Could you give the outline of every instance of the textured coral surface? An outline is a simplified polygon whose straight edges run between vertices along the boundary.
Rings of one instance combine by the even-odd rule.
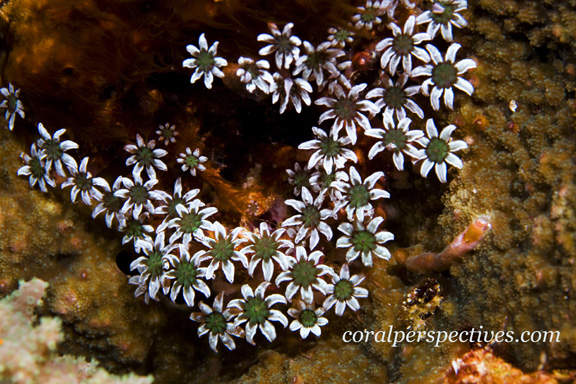
[[[56,350],[58,344],[63,338],[61,331],[62,321],[58,318],[47,317],[37,318],[34,313],[35,308],[42,305],[47,283],[36,278],[28,282],[21,281],[18,289],[0,302],[0,379],[5,383],[27,384],[32,383],[123,383],[144,384],[152,382],[152,377],[137,377],[131,374],[121,378],[112,376],[93,362],[88,363],[81,358],[75,358],[69,355],[59,357]]]
[[[442,251],[478,217],[488,218],[492,228],[482,243],[447,271],[423,274],[409,272],[397,259],[374,259],[374,267],[365,272],[369,298],[361,300],[361,310],[338,317],[331,313],[320,338],[301,339],[297,333],[276,329],[281,336],[270,344],[259,334],[256,348],[243,342],[235,351],[212,352],[206,338],[198,338],[187,306],[167,300],[145,304],[128,283],[129,263],[136,258],[132,247],[121,244],[122,235],[90,217],[92,211],[80,204],[71,204],[68,190],[45,193],[29,188],[27,179],[15,175],[22,165],[19,156],[36,138],[36,123],[40,121],[54,130],[66,126],[69,135],[90,155],[94,174],[111,177],[117,169],[128,172],[122,147],[138,133],[151,140],[158,125],[170,121],[181,128],[173,153],[181,153],[188,145],[208,155],[207,170],[188,186],[202,189],[203,197],[218,208],[222,223],[256,227],[261,220],[280,221],[291,215],[282,201],[293,193],[284,170],[309,159],[296,146],[307,140],[321,110],[314,106],[298,115],[291,110],[280,119],[277,106],[250,93],[233,77],[217,80],[211,91],[189,83],[190,73],[180,66],[186,55],[185,47],[206,31],[211,41],[220,40],[219,55],[257,54],[256,36],[267,31],[266,22],[295,22],[295,34],[322,42],[329,27],[346,25],[359,3],[316,1],[312,2],[210,1],[180,2],[116,1],[14,0],[0,7],[3,35],[1,44],[2,84],[15,83],[25,95],[26,119],[18,120],[14,133],[0,128],[0,296],[17,288],[18,280],[39,277],[49,283],[44,314],[60,318],[65,332],[59,352],[94,358],[113,373],[153,374],[157,383],[189,382],[286,383],[354,383],[511,382],[536,383],[573,382],[576,368],[576,238],[576,113],[575,1],[472,0],[464,13],[469,27],[453,32],[462,49],[479,64],[469,78],[476,89],[472,97],[456,97],[454,112],[444,109],[434,115],[439,127],[454,123],[469,149],[459,154],[465,165],[460,171],[450,171],[448,185],[433,178],[421,178],[406,160],[406,172],[395,171],[391,160],[385,162],[386,188],[394,198],[377,206],[386,213],[386,228],[396,236],[389,250],[411,255]],[[495,343],[430,343],[342,342],[344,331],[383,331],[392,326],[396,330],[457,331],[482,330],[490,332],[560,331],[561,342]],[[362,47],[348,54],[371,52],[379,38],[364,30]],[[368,144],[359,142],[359,163],[367,167]],[[237,294],[241,287],[237,284],[225,289]],[[427,114],[433,112],[428,101],[423,106]],[[180,170],[174,160],[167,167]]]

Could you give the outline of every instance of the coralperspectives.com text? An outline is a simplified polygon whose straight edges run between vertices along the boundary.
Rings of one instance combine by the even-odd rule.
[[[517,343],[560,342],[560,331],[524,331],[520,333],[516,333],[513,331],[483,331],[481,325],[479,330],[472,328],[471,330],[459,331],[441,331],[435,330],[425,331],[403,330],[394,330],[391,324],[387,330],[382,330],[376,331],[370,330],[344,331],[342,338],[345,343],[366,343],[372,341],[390,343],[395,347],[402,343],[414,343],[423,342],[432,343],[436,347],[445,342],[460,342],[464,343],[468,342],[472,343],[479,342],[490,343],[494,342],[499,343]]]

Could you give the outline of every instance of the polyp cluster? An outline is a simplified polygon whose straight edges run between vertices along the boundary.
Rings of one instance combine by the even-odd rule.
[[[124,232],[123,243],[132,243],[139,256],[132,262],[129,282],[137,287],[134,295],[155,300],[165,297],[194,309],[190,318],[199,323],[198,335],[208,334],[210,347],[216,352],[219,340],[229,349],[235,349],[235,338],[242,338],[254,345],[258,331],[271,342],[276,338],[278,326],[298,332],[305,339],[311,333],[319,337],[330,311],[341,317],[347,308],[356,312],[369,291],[360,286],[365,279],[361,271],[373,265],[374,258],[390,259],[386,244],[395,237],[383,228],[385,220],[379,208],[384,200],[395,197],[385,190],[383,170],[364,175],[367,161],[384,161],[378,158],[389,152],[397,171],[405,171],[408,160],[425,178],[433,168],[440,182],[447,182],[449,165],[460,168],[464,165],[455,152],[466,149],[466,142],[451,137],[457,127],[450,125],[438,129],[432,117],[425,115],[425,110],[453,109],[457,90],[471,96],[474,88],[462,75],[477,66],[472,59],[456,60],[460,44],[453,42],[453,27],[462,28],[467,24],[460,12],[468,8],[465,0],[435,0],[426,11],[405,0],[386,0],[367,3],[358,9],[347,28],[329,28],[326,41],[315,44],[292,35],[293,22],[280,27],[269,22],[270,33],[259,34],[257,40],[266,44],[259,50],[260,57],[238,57],[236,75],[249,92],[269,96],[281,114],[291,109],[299,113],[313,102],[322,110],[317,127],[312,127],[314,138],[298,146],[310,154],[309,161],[288,171],[288,179],[294,186],[294,197],[284,201],[295,213],[277,226],[264,222],[252,230],[241,227],[230,228],[213,219],[219,208],[204,204],[199,189],[183,190],[182,177],[201,177],[208,159],[194,147],[176,155],[169,146],[178,140],[176,127],[169,123],[159,126],[158,139],[146,142],[137,134],[134,144],[125,145],[127,166],[132,166],[132,174],[109,180],[89,173],[87,156],[79,162],[68,153],[79,146],[70,140],[61,141],[64,128],[51,135],[39,122],[40,138],[22,158],[26,164],[17,172],[45,192],[57,185],[53,173],[64,179],[60,188],[69,188],[73,203],[79,194],[83,203],[93,207],[93,218],[104,213],[106,226]],[[191,84],[203,78],[207,90],[223,76],[230,61],[217,56],[218,41],[210,45],[203,32],[195,45],[185,47],[192,57],[183,61],[183,67],[192,69]],[[25,117],[18,93],[11,84],[1,90],[6,100],[1,104],[10,130],[17,115]],[[169,191],[157,189],[159,172],[166,172],[165,158],[175,157],[183,172]],[[372,36],[374,52],[354,52],[364,42],[360,35]],[[329,243],[345,250],[345,259],[338,260],[333,252],[325,252]],[[432,43],[441,37],[449,46],[444,54]],[[241,280],[241,291],[216,289]],[[370,151],[359,159],[360,143],[368,143]],[[374,83],[359,82],[368,72],[376,75]],[[386,26],[380,24],[385,16],[393,20]],[[266,58],[274,55],[272,66]]]

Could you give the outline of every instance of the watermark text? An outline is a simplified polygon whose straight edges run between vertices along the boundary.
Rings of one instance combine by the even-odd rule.
[[[388,329],[376,331],[372,330],[366,330],[348,331],[344,332],[342,338],[345,343],[367,343],[373,341],[380,343],[390,343],[394,348],[403,343],[415,343],[424,342],[434,344],[435,348],[441,344],[447,342],[456,343],[454,342],[471,343],[481,342],[488,343],[523,343],[556,342],[560,342],[560,331],[525,331],[518,334],[513,331],[488,331],[482,330],[483,326],[478,330],[473,328],[468,331],[441,331],[435,330],[425,331],[403,330],[394,330],[391,324]]]

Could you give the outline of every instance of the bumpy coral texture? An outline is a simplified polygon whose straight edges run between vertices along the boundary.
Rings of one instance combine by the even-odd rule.
[[[574,119],[576,82],[573,33],[576,16],[572,2],[485,0],[472,4],[463,13],[470,24],[465,30],[454,28],[454,38],[479,67],[467,77],[476,89],[472,99],[456,91],[454,111],[442,109],[433,116],[440,129],[452,123],[470,149],[458,153],[465,164],[461,171],[448,173],[448,185],[419,177],[420,170],[404,161],[405,172],[395,171],[392,158],[380,160],[392,198],[373,202],[396,237],[388,249],[411,256],[443,250],[478,217],[489,218],[492,229],[482,243],[443,273],[412,274],[400,263],[375,257],[363,285],[370,293],[360,309],[341,318],[329,315],[330,324],[322,327],[322,337],[302,341],[298,334],[277,328],[282,337],[254,348],[238,341],[238,351],[211,354],[207,340],[198,339],[182,303],[150,301],[150,306],[134,297],[134,286],[128,286],[129,261],[135,258],[133,247],[120,245],[122,236],[90,218],[90,209],[69,203],[68,191],[55,191],[49,196],[28,187],[28,180],[16,177],[18,154],[28,148],[40,120],[53,131],[62,127],[90,153],[93,173],[112,178],[112,170],[123,169],[125,159],[121,149],[139,132],[151,140],[159,124],[169,122],[183,128],[169,150],[175,154],[198,148],[211,159],[192,186],[202,189],[202,198],[218,208],[222,223],[258,226],[260,221],[280,222],[293,214],[282,202],[293,193],[282,170],[293,168],[295,158],[304,165],[309,159],[295,148],[312,137],[309,131],[319,116],[297,115],[288,107],[285,120],[278,120],[278,105],[270,106],[260,93],[248,94],[245,84],[231,76],[237,70],[232,63],[221,80],[215,78],[210,93],[188,90],[190,74],[179,65],[186,57],[185,46],[210,29],[209,42],[219,40],[218,56],[256,55],[260,45],[236,46],[234,35],[255,42],[255,34],[267,32],[267,21],[294,22],[294,33],[303,36],[325,36],[329,27],[344,27],[362,4],[339,2],[282,3],[267,6],[265,15],[259,2],[200,2],[173,10],[146,2],[88,2],[14,0],[0,9],[7,20],[0,25],[11,45],[3,78],[20,86],[35,120],[16,119],[14,133],[0,129],[0,294],[15,290],[18,279],[38,276],[50,282],[45,311],[62,319],[65,337],[61,352],[92,356],[113,372],[153,373],[158,383],[219,381],[244,383],[311,382],[459,382],[478,377],[498,383],[506,371],[529,382],[554,382],[574,374],[576,331],[571,320],[576,312],[576,268],[573,261],[576,208]],[[490,331],[560,330],[561,343],[519,343],[483,345],[475,351],[466,343],[445,343],[436,349],[429,344],[344,343],[341,338],[344,331],[401,329],[462,331],[481,326]],[[363,70],[374,61],[374,48],[387,26],[376,24],[364,29],[361,24],[355,36],[365,40],[348,53],[356,79],[382,87]],[[369,174],[382,170],[367,165],[366,155],[373,142],[359,141],[358,162]],[[346,251],[324,244],[337,260],[346,260]],[[219,281],[222,292],[238,293],[240,285],[230,287]],[[545,369],[550,373],[520,374],[518,368],[526,372]],[[420,106],[433,114],[428,98]],[[180,170],[181,165],[174,160],[167,167]],[[412,9],[399,4],[403,17]],[[235,280],[249,278],[244,270]]]
[[[517,358],[511,360],[523,369],[532,370],[543,366],[549,368],[562,367],[567,356],[574,356],[574,330],[568,319],[576,312],[576,303],[570,292],[576,283],[574,263],[570,262],[575,251],[573,238],[576,227],[574,189],[575,175],[574,106],[575,76],[574,67],[566,52],[573,49],[574,41],[568,43],[563,37],[573,25],[567,25],[566,20],[576,15],[562,4],[556,4],[550,9],[544,8],[545,2],[531,2],[526,5],[511,1],[502,4],[486,1],[480,3],[479,9],[490,13],[475,20],[473,29],[480,37],[473,46],[477,56],[492,63],[478,70],[479,82],[486,84],[479,88],[476,97],[485,107],[481,109],[472,105],[462,109],[461,116],[475,128],[469,133],[474,140],[475,154],[471,159],[471,165],[451,187],[451,192],[444,200],[449,211],[456,214],[472,209],[489,213],[493,218],[492,242],[472,260],[452,270],[463,290],[461,296],[463,300],[459,315],[475,320],[471,324],[518,331],[527,330],[559,330],[563,335],[561,343],[536,343],[528,347],[520,343],[500,347]],[[551,25],[543,25],[535,15],[543,12],[555,22]],[[516,33],[526,34],[530,41],[503,38]],[[451,217],[447,213],[439,219],[443,225],[450,226]],[[484,300],[473,299],[474,292],[486,292]],[[496,9],[505,9],[504,15],[495,18]],[[519,105],[515,112],[510,107],[511,99]],[[514,9],[519,11],[516,17],[511,15]]]
[[[20,288],[0,302],[0,378],[2,382],[19,384],[36,383],[106,383],[124,383],[143,384],[152,382],[152,377],[138,377],[131,375],[120,378],[112,376],[93,362],[89,363],[68,355],[64,356],[57,356],[57,344],[65,338],[61,332],[61,322],[60,318],[43,317],[38,320],[34,314],[36,307],[41,306],[43,297],[48,284],[36,278],[28,282],[20,281]]]

